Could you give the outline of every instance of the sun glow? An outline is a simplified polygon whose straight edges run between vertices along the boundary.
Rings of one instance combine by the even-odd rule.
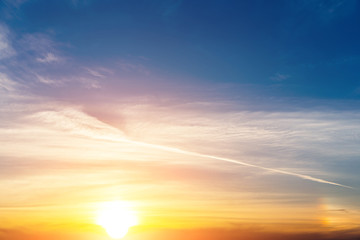
[[[103,203],[99,211],[97,216],[96,223],[104,228],[109,235],[111,237],[115,239],[119,239],[124,237],[127,233],[130,227],[134,226],[138,224],[138,219],[136,215],[132,210],[130,206],[125,202],[118,201],[109,202]]]

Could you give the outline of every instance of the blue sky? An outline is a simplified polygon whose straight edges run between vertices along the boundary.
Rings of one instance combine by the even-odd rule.
[[[49,219],[43,230],[50,231],[54,225],[64,227],[73,224],[94,226],[92,214],[97,203],[122,199],[131,202],[139,213],[141,226],[172,231],[172,224],[192,228],[219,228],[259,229],[278,232],[284,224],[297,233],[312,232],[360,233],[359,157],[360,153],[360,2],[351,0],[246,1],[124,0],[1,0],[0,5],[0,169],[0,209],[5,211],[6,218],[0,218],[4,231],[0,231],[0,239],[19,239],[11,231],[24,233],[27,239],[41,239],[32,231],[43,222],[42,214],[45,210]],[[18,222],[19,211],[29,217]],[[51,239],[65,239],[60,236]]]
[[[360,35],[358,27],[360,18],[358,1],[278,1],[274,2],[262,1],[184,1],[170,0],[163,1],[2,1],[2,21],[11,31],[11,38],[15,39],[17,47],[21,48],[24,43],[24,35],[38,33],[51,39],[54,48],[72,61],[71,66],[61,66],[65,72],[75,64],[112,66],[115,61],[124,61],[145,66],[153,71],[156,77],[164,79],[165,84],[186,85],[193,83],[203,86],[220,84],[226,86],[224,92],[230,99],[247,92],[270,97],[287,97],[326,99],[359,99],[359,48]]]

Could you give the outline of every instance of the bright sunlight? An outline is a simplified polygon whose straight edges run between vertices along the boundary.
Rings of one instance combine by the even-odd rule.
[[[111,237],[115,239],[119,239],[124,237],[127,233],[130,227],[134,226],[138,224],[138,220],[136,214],[132,210],[130,206],[126,202],[118,201],[111,202],[107,202],[102,204],[99,211],[97,216],[96,223],[104,228],[109,235]]]

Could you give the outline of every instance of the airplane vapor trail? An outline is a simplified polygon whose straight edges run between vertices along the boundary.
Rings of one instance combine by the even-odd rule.
[[[329,181],[311,176],[273,168],[266,167],[259,165],[252,164],[233,159],[221,157],[185,150],[178,148],[132,140],[128,139],[120,130],[109,125],[97,119],[75,110],[68,110],[59,112],[51,111],[41,112],[35,115],[36,116],[44,121],[58,124],[61,128],[69,130],[73,133],[97,139],[115,142],[124,142],[134,144],[140,146],[148,147],[174,153],[185,154],[183,155],[193,156],[222,161],[245,166],[264,170],[272,172],[296,177],[311,181],[333,185],[346,188],[354,189],[353,187],[334,182]]]
[[[124,138],[117,138],[115,139],[111,138],[106,140],[131,143],[136,145],[148,147],[174,153],[184,154],[184,155],[200,157],[217,160],[236,164],[260,169],[281,174],[293,176],[298,177],[303,179],[321,183],[333,185],[351,189],[353,189],[353,187],[334,182],[328,181],[323,179],[317,178],[307,175],[296,173],[278,169],[273,168],[265,167],[258,165],[248,163],[237,160],[205,154],[189,151],[173,147],[171,147],[155,144],[148,143],[137,141],[131,140]]]

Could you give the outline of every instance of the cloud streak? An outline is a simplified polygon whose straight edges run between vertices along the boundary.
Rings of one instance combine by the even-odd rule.
[[[5,59],[14,55],[15,53],[15,51],[11,45],[10,41],[9,40],[9,32],[8,28],[0,23],[0,60]]]
[[[40,57],[36,58],[37,61],[41,63],[49,63],[58,62],[62,60],[54,54],[50,52],[49,52],[47,53],[42,57]]]
[[[33,116],[37,118],[49,123],[54,123],[64,129],[72,131],[72,133],[89,137],[96,139],[118,142],[124,142],[134,144],[140,146],[147,147],[169,152],[210,159],[236,164],[259,169],[275,173],[292,176],[311,181],[321,183],[352,189],[353,187],[323,179],[310,176],[289,171],[252,164],[234,159],[222,157],[185,150],[179,148],[133,140],[129,139],[118,129],[108,125],[95,118],[85,114],[83,112],[74,110],[66,110],[61,112],[51,111],[38,113]]]

